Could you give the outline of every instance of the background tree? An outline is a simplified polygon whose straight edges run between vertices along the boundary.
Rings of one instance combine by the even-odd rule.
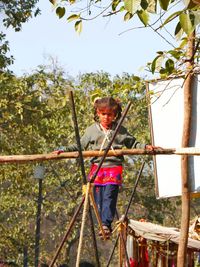
[[[9,1],[5,0],[1,0],[0,2],[0,6],[1,22],[5,27],[5,28],[12,27],[16,30],[14,31],[20,31],[22,28],[23,23],[28,22],[29,19],[38,15],[40,12],[39,8],[35,7],[39,0],[33,0],[15,1],[13,0]],[[9,50],[9,44],[7,40],[6,42],[6,35],[2,30],[0,33],[0,72],[7,70],[7,67],[12,64],[14,59],[12,56],[10,57],[6,55]]]
[[[74,88],[77,111],[81,134],[92,121],[92,104],[95,97],[101,95],[110,95],[121,98],[122,103],[126,103],[127,99],[131,99],[133,104],[125,122],[130,131],[142,142],[149,143],[149,136],[144,82],[140,78],[125,73],[121,76],[117,76],[112,80],[109,74],[104,72],[83,74],[75,81],[65,77],[62,70],[55,68],[49,72],[45,67],[41,66],[33,74],[19,78],[4,72],[13,59],[6,56],[9,47],[4,34],[1,32],[0,61],[1,67],[0,102],[1,108],[0,131],[1,150],[2,154],[28,154],[49,152],[61,144],[65,145],[75,142],[74,132],[69,102],[67,98],[67,90]],[[0,174],[1,188],[0,218],[2,234],[0,242],[0,257],[17,260],[18,265],[22,265],[24,247],[28,247],[29,262],[33,263],[34,253],[34,231],[36,207],[37,185],[33,177],[34,163],[24,165],[4,165]],[[46,175],[44,182],[42,221],[42,257],[47,260],[53,254],[55,247],[65,230],[65,226],[72,216],[78,200],[82,193],[80,185],[82,181],[77,160],[70,161],[54,162],[45,163]],[[159,1],[160,9],[156,0],[138,1],[111,1],[104,9],[102,0],[97,3],[91,2],[84,7],[83,2],[79,2],[81,6],[80,13],[67,15],[68,21],[75,21],[75,30],[81,33],[83,21],[92,19],[99,15],[110,16],[117,14],[123,14],[125,20],[130,20],[136,15],[144,25],[158,31],[159,28],[164,28],[176,19],[175,32],[176,37],[189,35],[199,24],[199,4],[195,1],[186,1],[186,6],[168,14],[169,10],[180,1]],[[179,209],[180,199],[157,201],[154,195],[151,158],[145,157],[146,165],[129,217],[138,219],[144,217],[152,221],[170,225],[176,221],[179,225]],[[158,55],[148,66],[152,73],[158,72],[163,77],[184,73],[185,47],[188,39],[184,37],[180,45],[169,51],[158,51]],[[38,15],[39,11],[36,7],[37,1],[22,1],[18,3],[14,1],[1,1],[1,12],[4,16],[3,22],[6,27],[14,27],[16,31],[21,30],[22,24],[32,17]],[[126,157],[125,187],[120,196],[118,209],[120,214],[123,214],[125,204],[127,204],[142,158]],[[73,247],[77,245],[79,223],[78,223],[66,245],[66,249],[60,257],[59,261],[69,261],[68,256],[74,253]],[[57,15],[62,18],[67,10],[65,4],[76,5],[76,1],[62,1],[50,0],[55,6]],[[154,22],[150,22],[150,12],[161,12]],[[195,58],[198,63],[199,43],[198,36],[196,39]],[[85,245],[85,255],[89,257],[87,249],[90,245],[89,233]],[[198,214],[198,199],[193,204]],[[100,3],[101,11],[97,14],[96,5]],[[89,166],[88,161],[85,168]],[[157,26],[158,21],[162,22]]]
[[[18,154],[26,154],[49,153],[61,145],[66,145],[76,142],[71,114],[71,109],[67,92],[73,88],[80,132],[82,134],[87,126],[92,123],[93,117],[92,105],[95,97],[109,94],[120,99],[124,108],[129,98],[133,103],[125,121],[126,127],[143,143],[149,143],[149,134],[147,116],[147,107],[144,82],[135,76],[125,73],[121,76],[115,76],[112,80],[108,73],[100,72],[83,74],[76,80],[69,79],[60,68],[55,66],[51,70],[41,65],[33,74],[19,78],[5,73],[1,75],[2,81],[0,89],[0,104],[1,108],[0,129],[1,153],[5,155]],[[0,240],[0,257],[17,261],[18,265],[22,266],[24,246],[28,248],[28,260],[31,265],[34,260],[34,234],[38,188],[36,181],[33,177],[34,168],[37,164],[29,163],[25,164],[2,165],[2,170],[0,174],[1,190],[0,217],[2,233]],[[43,182],[43,203],[41,219],[42,224],[41,261],[49,261],[53,257],[55,250],[66,230],[68,224],[81,198],[82,192],[82,179],[79,165],[77,160],[64,160],[58,161],[45,162],[45,178]],[[154,193],[154,184],[151,157],[134,157],[126,157],[124,185],[123,189],[119,196],[118,209],[119,215],[123,214],[128,201],[142,160],[146,161],[144,172],[139,184],[136,195],[128,216],[133,219],[145,218],[151,221],[167,225],[174,225],[175,220],[179,224],[178,208],[181,200],[177,198],[170,200],[157,200]],[[69,262],[69,255],[72,262],[75,256],[80,224],[78,220],[61,254],[58,262]],[[93,258],[89,229],[86,233],[83,251],[86,258]],[[103,260],[104,251],[104,247],[100,241],[100,252]],[[89,167],[89,160],[85,160],[86,172]],[[110,242],[107,252],[111,246]],[[194,204],[197,211],[198,207]]]
[[[193,0],[180,1],[180,0],[144,0],[140,1],[130,0],[119,1],[121,0],[105,1],[100,1],[96,2],[90,1],[89,4],[83,1],[70,1],[50,0],[54,7],[57,15],[60,18],[66,17],[68,22],[74,22],[75,30],[79,33],[81,32],[85,21],[92,21],[99,17],[112,17],[113,15],[117,15],[125,21],[134,20],[134,23],[141,22],[143,26],[140,25],[127,30],[128,31],[143,27],[151,29],[156,34],[157,34],[169,44],[172,48],[167,51],[158,51],[156,56],[151,62],[147,63],[147,71],[150,71],[153,75],[158,74],[163,78],[178,75],[183,75],[185,71],[185,61],[188,60],[185,53],[187,45],[187,37],[196,29],[197,33],[200,20],[200,6],[199,1]],[[199,52],[199,39],[198,34],[196,34],[196,47],[194,56],[196,64],[198,64]],[[78,12],[74,12],[75,9]]]

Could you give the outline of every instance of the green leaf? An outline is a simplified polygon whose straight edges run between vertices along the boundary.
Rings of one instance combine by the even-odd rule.
[[[192,19],[189,13],[183,13],[179,15],[180,24],[184,32],[188,35],[192,33],[194,31],[195,27],[193,23]]]
[[[81,33],[82,29],[82,20],[78,20],[75,24],[75,30],[79,35]]]
[[[184,55],[183,54],[181,51],[174,50],[171,50],[167,52],[176,59],[179,60],[177,59],[181,59],[179,58]]]
[[[126,13],[124,16],[124,21],[126,21],[130,20],[133,16],[131,13],[127,12]]]
[[[141,5],[142,9],[146,10],[148,8],[148,4],[147,0],[141,0]]]
[[[114,0],[112,3],[112,10],[115,11],[116,11],[116,9],[118,5],[121,1],[119,0]]]
[[[199,25],[200,23],[200,8],[199,10],[195,10],[193,11],[192,9],[191,14],[195,15],[194,16],[194,25],[195,27]]]
[[[162,78],[166,78],[168,75],[168,73],[166,69],[162,68],[161,68],[159,72],[161,77]]]
[[[183,28],[182,30],[181,25],[179,21],[176,26],[174,34],[177,40],[179,40],[181,37],[183,33]]]
[[[182,38],[182,40],[179,46],[180,49],[184,49],[187,45],[188,43],[188,39],[186,38]]]
[[[141,0],[124,0],[124,6],[127,11],[134,15],[137,11],[138,10],[140,9],[141,5]]]
[[[161,26],[162,27],[173,20],[174,19],[179,16],[182,12],[183,11],[178,11],[174,13],[169,16],[164,22]]]
[[[60,17],[58,18],[62,18],[65,14],[65,8],[63,7],[58,7],[56,10],[56,14]]]
[[[137,76],[133,76],[133,80],[137,82],[141,81],[141,78]]]
[[[156,13],[157,7],[157,0],[147,0],[148,4],[147,11],[151,13]]]
[[[73,14],[67,18],[67,21],[70,22],[75,20],[80,19],[80,15],[74,14]]]
[[[137,14],[142,23],[146,26],[148,25],[149,19],[149,15],[147,11],[143,10],[139,10],[138,12],[137,10]]]
[[[163,10],[167,11],[168,6],[170,2],[170,0],[159,0],[160,5]]]
[[[57,0],[48,0],[54,5],[55,5]]]
[[[151,68],[152,73],[154,74],[154,73],[156,69],[157,60],[160,58],[160,55],[158,56],[152,61]]]
[[[168,73],[172,73],[174,69],[174,61],[172,59],[168,59],[165,63],[165,67]]]

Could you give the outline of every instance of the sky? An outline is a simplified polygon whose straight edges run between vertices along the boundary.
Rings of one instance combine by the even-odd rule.
[[[145,64],[153,59],[156,55],[156,51],[168,49],[172,49],[165,40],[148,28],[137,28],[142,26],[138,19],[132,20],[128,22],[124,22],[122,16],[117,15],[110,18],[101,18],[88,22],[84,22],[82,33],[79,35],[75,32],[73,24],[67,22],[66,17],[59,19],[55,13],[49,1],[40,0],[39,5],[42,14],[31,20],[23,25],[22,31],[16,32],[11,29],[6,29],[7,38],[10,45],[10,51],[15,59],[15,63],[11,68],[17,76],[30,73],[36,69],[38,65],[45,64],[49,64],[49,58],[51,57],[59,63],[64,69],[66,73],[74,77],[81,73],[103,71],[108,72],[111,76],[120,75],[125,72],[143,77],[149,74],[144,71]],[[136,26],[137,29],[129,30]]]

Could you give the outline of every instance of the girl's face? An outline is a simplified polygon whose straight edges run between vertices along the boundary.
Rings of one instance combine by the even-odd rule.
[[[103,127],[107,129],[111,127],[112,126],[112,122],[113,122],[116,116],[116,115],[112,108],[105,108],[101,109],[97,109],[97,114],[99,118],[100,122]]]

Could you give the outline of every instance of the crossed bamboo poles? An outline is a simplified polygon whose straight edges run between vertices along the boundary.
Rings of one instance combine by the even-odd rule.
[[[47,154],[25,155],[0,156],[0,164],[9,163],[20,163],[34,161],[40,161],[61,159],[70,158],[81,158],[83,163],[83,157],[91,157],[95,156],[98,157],[102,157],[102,161],[100,162],[99,167],[89,183],[90,185],[95,178],[106,156],[110,156],[113,155],[117,156],[128,155],[187,155],[200,156],[200,148],[192,147],[188,147],[163,149],[155,149],[152,151],[144,149],[132,149],[116,150],[114,155],[112,150],[109,150],[114,139],[117,133],[117,131],[124,119],[130,107],[131,103],[129,102],[120,121],[119,122],[114,134],[114,137],[108,145],[107,149],[104,151],[81,151],[81,147],[78,146],[79,150],[78,152],[69,152],[63,153],[59,155]],[[85,196],[83,196],[82,200],[79,206],[73,216],[70,222],[69,226],[65,235],[62,241],[50,266],[53,266],[65,242],[82,207],[85,202]],[[126,259],[127,256],[124,239],[122,233],[123,226],[125,225],[126,216],[124,216],[124,219],[119,221],[119,227],[118,225],[119,232],[113,249],[113,253],[120,237],[122,247],[124,247]],[[96,240],[93,221],[92,220],[92,215],[91,210],[89,204],[89,211],[91,226],[96,258],[97,267],[101,266],[100,265]],[[77,138],[77,143],[81,141],[78,133],[78,129],[77,120],[76,120],[75,125]],[[75,107],[72,94],[71,92],[72,106],[74,110],[73,112],[75,119],[76,119]],[[84,166],[85,165],[81,164],[82,172],[84,181],[85,181]],[[112,253],[111,255],[107,266],[109,266],[110,259],[112,258]],[[89,195],[88,202],[89,202],[91,197]],[[127,258],[127,265],[130,265]],[[92,191],[88,189],[88,193]]]
[[[60,245],[57,250],[55,255],[51,263],[50,262],[50,267],[54,266],[57,258],[64,244],[68,237],[78,215],[84,203],[82,220],[78,250],[76,263],[76,267],[80,266],[79,265],[81,248],[83,239],[82,239],[85,222],[86,218],[86,213],[88,204],[89,202],[89,214],[94,245],[96,258],[97,266],[101,266],[100,265],[97,246],[92,216],[90,202],[91,199],[95,212],[95,214],[100,225],[101,230],[103,235],[103,238],[106,239],[106,236],[102,226],[101,221],[98,215],[98,212],[96,208],[94,199],[92,197],[91,189],[91,185],[94,181],[107,155],[115,138],[122,123],[131,105],[131,102],[128,103],[118,123],[111,139],[107,146],[95,172],[88,183],[87,181],[85,171],[84,163],[81,146],[79,132],[75,107],[74,99],[72,91],[70,91],[70,99],[72,107],[72,114],[74,125],[77,144],[79,155],[82,175],[83,177],[83,184],[85,185],[87,184],[86,188],[86,192],[82,199],[82,200],[79,206],[71,220],[69,226],[65,235]],[[125,246],[125,242],[120,232],[120,236],[123,241],[123,246],[126,252]],[[129,267],[129,262],[127,259],[127,263]],[[127,253],[124,254],[128,257]]]
[[[113,155],[117,156],[128,155],[187,155],[200,156],[200,148],[193,147],[189,147],[161,149],[155,149],[152,151],[144,149],[132,149],[116,150],[114,155],[112,150],[109,150],[114,139],[113,138],[105,151],[81,151],[81,147],[79,147],[79,151],[73,152],[69,152],[63,153],[59,155],[49,154],[21,155],[0,156],[0,164],[9,163],[21,163],[33,161],[57,160],[61,159],[70,158],[81,158],[83,163],[83,157],[91,157],[95,156],[98,157],[102,157],[102,161],[100,162],[99,167],[93,177],[94,180],[98,172],[106,156],[110,156]],[[65,235],[62,241],[50,266],[53,266],[64,244],[68,237],[72,227],[85,201],[85,196],[83,196],[82,200],[79,206],[73,216],[70,222],[69,226]],[[101,266],[100,265],[98,254],[98,248],[97,250],[96,240],[90,205],[89,206],[89,211],[91,226],[96,258],[97,267]],[[114,251],[120,237],[120,239],[123,247],[125,248],[125,244],[122,233],[122,229],[125,224],[124,220],[127,219],[124,215],[124,219],[119,221],[118,229],[120,230],[114,246],[113,251]],[[130,102],[129,102],[121,119],[116,129],[114,136],[115,138],[117,131],[126,115],[131,104]],[[77,138],[77,143],[80,142],[80,138],[78,134],[78,126],[76,120],[75,127],[77,126],[76,132]],[[74,110],[73,113],[76,119],[74,100],[71,92],[72,106]],[[83,180],[85,176],[84,171],[84,166],[85,165],[81,164]],[[125,255],[127,259],[127,257],[126,248],[125,250]],[[89,202],[91,197],[89,195],[88,202]],[[127,260],[127,264],[129,267],[129,261]],[[112,253],[109,260],[112,258]],[[89,189],[88,192],[92,192]],[[92,181],[89,184],[91,185]]]

